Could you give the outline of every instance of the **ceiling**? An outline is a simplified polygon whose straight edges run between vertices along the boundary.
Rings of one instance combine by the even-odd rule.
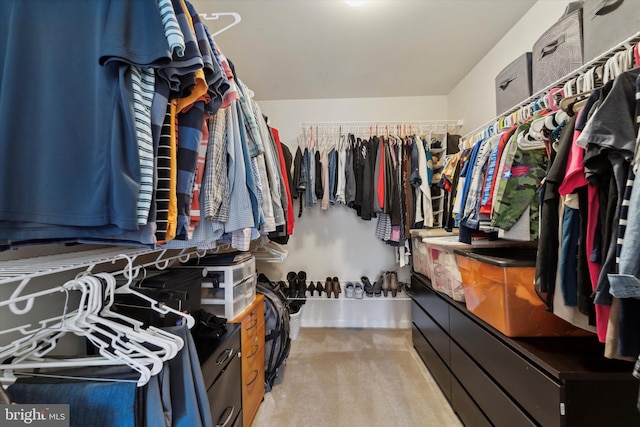
[[[215,38],[219,47],[235,65],[239,78],[253,90],[257,100],[381,97],[447,95],[532,6],[536,0],[369,0],[359,7],[349,6],[345,0],[190,0],[198,13],[239,12],[242,22]],[[212,33],[232,21],[231,16],[205,21]]]

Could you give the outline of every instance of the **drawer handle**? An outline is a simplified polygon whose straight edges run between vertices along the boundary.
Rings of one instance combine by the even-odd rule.
[[[216,425],[216,427],[225,427],[231,420],[233,414],[234,414],[235,410],[234,406],[228,406],[225,410],[221,416],[219,421]],[[224,417],[224,421],[220,422],[221,421]],[[227,414],[226,416],[225,418],[225,414]]]
[[[233,349],[226,349],[218,358],[216,361],[216,364],[219,365],[223,364],[225,362],[231,357],[233,353]]]
[[[250,382],[246,383],[246,385],[247,387],[251,385],[257,380],[258,376],[258,370],[256,369],[254,369],[254,377]]]
[[[256,343],[255,345],[255,349],[251,354],[247,355],[247,359],[251,358],[252,357],[258,352],[259,348],[259,347]]]
[[[252,323],[250,327],[249,325],[246,329],[246,331],[248,331],[257,327],[258,322],[257,318],[254,318]]]

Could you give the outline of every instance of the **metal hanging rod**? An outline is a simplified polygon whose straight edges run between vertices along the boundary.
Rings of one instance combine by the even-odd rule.
[[[350,129],[363,129],[373,127],[377,127],[378,131],[382,130],[386,127],[391,128],[399,126],[412,126],[420,130],[427,129],[432,129],[443,128],[447,130],[459,130],[463,125],[463,120],[441,120],[419,121],[409,121],[367,121],[345,122],[300,122],[300,128],[304,130],[311,128],[315,130],[332,130],[336,131],[340,130],[347,131]]]
[[[548,95],[551,90],[563,88],[565,84],[584,75],[588,70],[603,65],[617,53],[632,48],[634,44],[640,42],[640,31],[633,35],[592,60],[553,83],[491,120],[468,133],[463,138],[463,142],[478,135],[484,133],[487,128],[493,126],[502,119],[509,116],[523,108],[528,107],[535,103],[540,99]]]

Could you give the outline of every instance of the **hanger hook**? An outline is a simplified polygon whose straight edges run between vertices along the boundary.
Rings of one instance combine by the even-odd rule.
[[[21,309],[17,307],[16,303],[9,304],[9,307],[12,312],[17,315],[27,314],[32,309],[34,302],[35,298],[31,298],[26,301],[25,306]],[[20,283],[11,295],[10,298],[11,299],[17,298],[24,289],[30,280],[28,277]]]
[[[112,262],[113,264],[119,259],[124,259],[128,262],[126,266],[122,273],[128,281],[124,286],[128,287],[132,284],[134,277],[133,266],[133,262],[132,258],[128,255],[124,254],[118,254]],[[137,272],[136,275],[137,277]]]

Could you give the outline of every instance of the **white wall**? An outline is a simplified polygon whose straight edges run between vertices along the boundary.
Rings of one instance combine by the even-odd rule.
[[[393,249],[375,237],[376,220],[364,221],[357,217],[354,211],[344,206],[333,206],[324,212],[317,206],[310,210],[305,209],[301,218],[296,218],[294,234],[286,247],[290,252],[284,264],[261,264],[258,268],[272,280],[284,280],[288,271],[305,271],[311,280],[324,282],[327,276],[337,276],[341,281],[358,280],[363,274],[371,278],[377,276],[381,270],[396,269]],[[288,146],[294,155],[297,146],[296,138],[300,131],[300,122],[357,121],[398,121],[443,120],[447,118],[447,96],[428,97],[371,98],[265,101],[259,103],[263,113],[269,117],[272,126],[279,129],[282,142]],[[298,201],[294,201],[297,214]]]
[[[559,0],[539,0],[520,20],[448,95],[448,117],[452,119],[464,119],[463,134],[471,131],[491,120],[496,116],[495,89],[495,77],[503,68],[524,53],[531,51],[533,45],[540,36],[561,17],[569,1]]]

